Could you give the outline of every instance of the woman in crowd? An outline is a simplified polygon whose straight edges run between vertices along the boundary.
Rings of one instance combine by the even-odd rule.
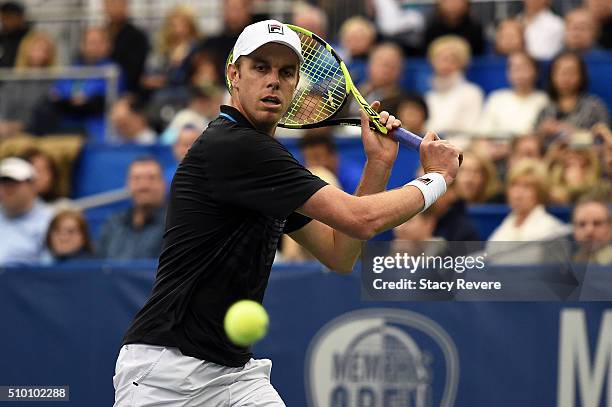
[[[507,202],[511,209],[510,213],[494,231],[489,238],[489,242],[505,241],[512,242],[548,240],[560,236],[567,232],[567,226],[558,219],[546,212],[544,205],[548,202],[549,187],[548,189],[549,176],[543,163],[534,160],[524,159],[514,165],[510,170],[508,175],[506,192]]]
[[[545,93],[536,89],[536,84],[538,76],[538,69],[537,62],[525,52],[515,52],[508,57],[506,75],[512,88],[495,90],[490,94],[485,104],[479,127],[479,132],[488,137],[508,137],[519,134],[527,134],[533,131],[539,113],[548,104],[548,98]]]
[[[540,138],[533,134],[526,135],[513,137],[510,143],[510,151],[506,163],[507,172],[517,163],[524,159],[540,160],[543,159],[544,153],[542,144]]]
[[[37,193],[40,198],[47,203],[53,204],[60,198],[59,183],[59,169],[54,159],[47,153],[36,148],[32,148],[21,154],[22,158],[30,162],[33,166],[36,172],[36,177],[34,181],[34,185]]]
[[[70,260],[80,260],[93,258],[93,247],[89,233],[87,222],[79,210],[66,209],[57,213],[52,220],[48,229],[45,241],[48,252],[48,256],[47,260],[52,263],[57,263]]]
[[[499,201],[501,197],[499,195],[501,187],[501,182],[493,162],[482,155],[474,151],[466,150],[463,154],[464,159],[456,178],[457,189],[461,198],[465,200],[468,204],[477,204],[495,201]]]
[[[29,80],[5,82],[0,88],[0,138],[12,136],[27,129],[28,125],[31,121],[31,115],[35,106],[47,95],[53,80]],[[22,41],[19,47],[15,65],[15,72],[22,72],[27,69],[47,69],[55,67],[57,62],[55,42],[51,36],[41,31],[31,31]]]
[[[355,84],[359,85],[366,79],[368,55],[376,40],[376,29],[372,23],[366,19],[360,16],[354,16],[345,21],[340,28],[339,34],[341,45],[341,55],[346,64],[348,69]]]
[[[429,110],[428,130],[449,135],[454,134],[471,134],[475,131],[482,108],[483,98],[483,91],[476,85],[467,81],[464,75],[464,71],[470,61],[470,46],[463,38],[456,36],[444,36],[435,40],[428,49],[428,58],[433,68],[434,74],[431,90],[426,93],[426,100]]]
[[[579,197],[589,191],[594,190],[600,183],[600,166],[596,151],[592,148],[587,148],[587,146],[570,146],[562,151],[558,160],[551,164],[550,170],[551,190],[551,194],[550,199],[552,203],[565,205],[575,203]]]
[[[549,104],[542,110],[538,117],[536,126],[539,133],[547,140],[547,144],[556,137],[566,138],[577,129],[589,129],[598,122],[608,123],[609,118],[607,109],[604,103],[597,97],[588,93],[588,75],[584,61],[576,54],[572,52],[563,52],[554,59],[550,67],[548,83]]]
[[[513,53],[520,52],[525,50],[523,27],[522,23],[516,19],[506,19],[501,21],[497,27],[495,38],[495,53],[502,56],[508,56]]]
[[[151,64],[155,73],[144,76],[143,83],[145,87],[152,90],[167,87],[182,85],[186,84],[189,68],[189,60],[200,37],[199,27],[195,13],[190,7],[183,5],[177,5],[169,11],[165,18],[162,28],[158,35],[157,48]]]

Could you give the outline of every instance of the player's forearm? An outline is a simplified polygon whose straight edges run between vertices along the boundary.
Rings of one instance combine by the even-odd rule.
[[[372,195],[360,197],[356,215],[360,219],[362,236],[368,239],[384,231],[388,230],[405,222],[423,209],[424,205],[424,198],[422,193],[416,187],[408,186]]]
[[[350,195],[332,186],[325,186],[314,195],[297,211],[318,221],[310,223],[303,228],[291,234],[292,238],[305,247],[321,261],[333,270],[341,272],[350,272],[358,256],[363,241],[367,240],[384,230],[389,229],[404,222],[422,209],[424,205],[424,199],[422,193],[415,187],[409,186],[389,191],[358,197]]]
[[[350,195],[332,186],[326,186],[313,195],[297,212],[318,220],[326,225],[351,237],[362,241],[367,240],[384,230],[389,229],[404,222],[420,211],[424,206],[424,196],[418,188],[409,186],[375,194],[358,197]]]
[[[360,196],[369,195],[381,192],[385,190],[391,173],[392,167],[385,163],[378,161],[368,160],[365,165],[359,185],[355,193],[356,196]]]
[[[354,195],[359,196],[370,195],[384,191],[386,187],[391,173],[392,167],[379,161],[367,161],[358,187]],[[333,249],[335,257],[340,260],[342,265],[341,270],[351,270],[361,253],[362,245],[362,240],[354,238],[333,228]]]

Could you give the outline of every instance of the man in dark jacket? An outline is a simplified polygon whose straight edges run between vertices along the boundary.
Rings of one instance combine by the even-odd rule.
[[[436,38],[446,35],[457,35],[462,37],[470,44],[471,50],[473,55],[481,55],[484,51],[485,44],[483,30],[481,24],[470,16],[469,4],[469,0],[438,0],[436,6],[436,10],[427,22],[424,37],[424,52]]]
[[[143,73],[147,56],[150,50],[150,44],[146,33],[131,23],[129,19],[129,13],[127,0],[104,0],[104,8],[107,25],[107,29],[110,35],[112,46],[111,59],[119,65],[124,76],[127,91],[137,93],[140,89],[140,79]]]
[[[25,19],[25,11],[22,5],[16,2],[5,2],[0,5],[0,68],[9,68],[14,66],[17,53],[21,41],[28,32],[30,28]]]

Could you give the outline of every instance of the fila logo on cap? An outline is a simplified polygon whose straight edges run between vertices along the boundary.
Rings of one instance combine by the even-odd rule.
[[[278,24],[268,24],[268,32],[271,33],[275,33],[283,35],[284,34],[283,30],[283,26]]]

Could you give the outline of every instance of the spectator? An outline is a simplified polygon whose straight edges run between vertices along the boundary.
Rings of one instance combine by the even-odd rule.
[[[425,125],[429,117],[429,114],[426,102],[419,94],[414,93],[412,94],[408,94],[403,97],[399,103],[397,111],[397,117],[401,120],[403,128],[419,135],[424,135],[426,132]]]
[[[57,65],[57,49],[55,41],[51,35],[43,31],[37,31],[31,30],[24,38],[20,44],[17,54],[15,63],[15,67],[18,72],[27,68],[55,68]]]
[[[572,51],[587,57],[590,52],[599,50],[597,42],[598,30],[597,21],[591,12],[586,8],[576,8],[566,14],[564,19],[565,23],[565,50]]]
[[[520,161],[510,169],[507,180],[506,195],[511,212],[494,231],[489,238],[489,242],[504,241],[516,242],[525,241],[535,241],[546,240],[561,236],[567,232],[566,224],[546,212],[544,205],[548,200],[548,175],[544,165],[536,161],[524,159]]]
[[[162,166],[153,158],[144,157],[133,161],[128,169],[127,184],[132,200],[132,205],[129,209],[111,216],[103,226],[99,244],[99,256],[103,258],[122,260],[152,258],[157,258],[161,252],[165,222],[165,185]]]
[[[155,143],[157,139],[157,135],[150,127],[147,121],[143,102],[133,95],[126,95],[121,98],[113,105],[111,113],[111,120],[115,133],[114,140],[118,142],[141,144],[151,144]]]
[[[146,60],[151,47],[146,33],[130,22],[128,0],[104,0],[104,9],[106,21],[106,25],[112,44],[111,59],[119,65],[125,77],[125,82],[126,90],[133,93],[138,93],[140,90],[140,80],[143,74]]]
[[[239,35],[246,26],[252,23],[253,17],[250,0],[225,0],[223,3],[223,21],[224,25],[222,33],[218,35],[209,37],[200,43],[197,48],[196,52],[203,52],[210,56],[218,70],[218,78],[225,78],[225,66],[226,60],[236,41]]]
[[[204,87],[192,87],[190,91],[191,93],[189,104],[177,113],[162,134],[160,138],[161,142],[165,144],[170,144],[174,143],[180,130],[188,124],[201,133],[206,127],[219,113],[219,107],[222,100],[223,92],[220,88],[213,86],[206,86]]]
[[[213,66],[213,59],[204,52],[199,52],[191,57],[189,73],[189,83],[182,86],[159,89],[148,103],[148,117],[153,127],[162,133],[173,121],[173,126],[185,117],[176,118],[179,112],[186,109],[190,113],[189,117],[193,117],[193,111],[208,118],[216,117],[219,107],[223,98],[223,92],[217,92],[223,85],[222,79],[218,75],[217,67]],[[166,137],[174,137],[176,133],[171,134],[162,138],[170,144],[173,140]]]
[[[193,57],[189,75],[191,86],[200,87],[205,87],[224,86],[224,76],[218,76],[217,68],[214,65],[214,60],[211,55],[204,52],[198,52]]]
[[[193,144],[203,131],[202,127],[197,127],[192,124],[187,124],[179,130],[176,138],[172,146],[173,156],[175,160],[175,164],[165,170],[165,176],[166,184],[170,185],[176,171],[177,167],[183,159]]]
[[[578,249],[574,256],[574,261],[581,262],[589,262],[604,265],[608,265],[612,264],[612,217],[609,206],[609,202],[596,196],[589,195],[585,195],[578,202],[572,212],[573,234],[574,240],[579,244]]]
[[[517,52],[521,52],[525,50],[523,26],[519,20],[515,19],[505,19],[500,22],[497,28],[495,38],[495,53],[502,56],[508,56],[513,53]]]
[[[475,226],[467,214],[467,206],[465,201],[460,196],[455,182],[449,186],[445,194],[440,198],[430,207],[431,211],[431,215],[435,218],[435,227],[432,235],[436,237],[442,238],[447,241],[480,241],[481,238]]]
[[[544,156],[544,149],[540,138],[533,134],[530,134],[522,136],[516,136],[511,139],[510,152],[507,160],[506,171],[504,171],[504,175],[519,162],[525,159],[529,159],[535,161],[541,161]]]
[[[31,164],[34,168],[36,175],[34,182],[35,191],[40,199],[49,204],[53,204],[60,198],[59,185],[59,170],[56,162],[49,154],[36,148],[32,148],[23,152],[20,156]]]
[[[349,160],[343,159],[338,155],[333,137],[325,128],[312,130],[303,136],[299,143],[299,145],[304,161],[304,165],[309,168],[316,167],[322,167],[332,172],[337,178],[343,190],[348,193],[352,193],[356,190],[360,180],[362,168]]]
[[[416,55],[420,55],[422,52],[423,32],[425,27],[425,19],[422,13],[413,7],[403,8],[398,0],[373,0],[372,4],[374,8],[375,20],[376,26],[378,30],[386,40],[395,42],[401,45],[405,54],[411,56]]]
[[[468,43],[460,37],[454,36],[445,36],[439,38],[432,43],[428,51],[428,60],[433,67],[434,75],[432,83],[432,89],[425,94],[430,117],[426,128],[439,133],[465,133],[470,134],[474,132],[482,109],[483,99],[483,93],[478,86],[465,80],[464,71],[470,61],[470,48]]]
[[[43,261],[51,263],[59,263],[71,260],[77,260],[90,259],[94,257],[94,253],[87,222],[80,211],[70,209],[66,209],[57,213],[51,221],[46,236],[45,241],[47,252]]]
[[[371,51],[368,63],[368,77],[366,82],[360,88],[362,95],[368,100],[377,100],[381,102],[380,110],[384,110],[395,113],[402,96],[400,81],[402,76],[404,60],[401,48],[395,44],[387,42],[378,45]],[[354,103],[351,108],[354,114],[357,114],[359,110],[358,104]]]
[[[536,61],[524,52],[515,52],[509,56],[507,63],[507,77],[512,88],[496,90],[489,95],[484,107],[483,113],[480,119],[479,132],[488,137],[508,137],[513,135],[529,133],[533,131],[539,113],[548,104],[548,98],[544,92],[537,90],[535,86],[538,76],[538,66]]]
[[[24,131],[32,121],[32,114],[37,104],[41,102],[48,93],[53,82],[49,80],[36,80],[12,81],[1,84],[0,91],[0,138],[12,136]],[[17,72],[30,68],[48,69],[56,66],[56,47],[53,39],[46,33],[39,31],[30,31],[22,40],[17,53],[15,68]]]
[[[471,50],[474,55],[481,55],[484,51],[484,39],[483,30],[481,24],[470,16],[469,4],[469,0],[437,0],[435,12],[429,19],[426,25],[424,37],[424,45],[426,50],[429,50],[433,42],[440,37],[452,35],[461,37],[468,43]]]
[[[612,131],[609,127],[607,123],[601,122],[592,127],[592,131],[594,136],[600,140],[602,145],[601,150],[601,160],[603,167],[603,173],[605,181],[612,186]],[[612,190],[609,191],[612,193]]]
[[[598,45],[606,49],[612,49],[612,9],[609,0],[584,0],[583,3],[591,12],[597,21],[597,24],[599,28]]]
[[[182,5],[177,5],[170,10],[164,19],[164,23],[158,35],[158,43],[152,64],[154,73],[146,75],[143,79],[144,88],[155,90],[163,87],[170,88],[187,84],[191,57],[196,47],[200,34],[196,15],[190,7]]]
[[[548,82],[548,93],[551,101],[539,114],[536,125],[539,133],[549,140],[555,136],[567,136],[577,129],[589,129],[598,122],[608,123],[609,118],[607,108],[603,102],[597,97],[587,93],[588,85],[588,75],[584,61],[577,54],[570,52],[563,52],[554,59],[550,68]]]
[[[497,202],[501,201],[499,194],[501,187],[501,182],[495,166],[491,160],[473,151],[467,150],[463,152],[463,161],[456,178],[457,189],[459,196],[469,204],[478,204],[490,202]]]
[[[525,27],[524,33],[527,52],[534,58],[538,60],[548,60],[553,58],[563,47],[563,41],[564,29],[563,20],[552,12],[549,7],[549,0],[523,0],[524,10],[521,19]]]
[[[552,203],[565,205],[574,203],[582,195],[598,186],[600,182],[600,167],[597,155],[592,145],[574,145],[570,144],[563,152],[559,160],[551,165],[550,172],[550,179],[551,187],[550,200]]]
[[[84,79],[76,78],[69,78],[57,80],[51,89],[48,102],[38,106],[34,114],[34,122],[31,130],[36,134],[47,134],[59,131],[83,131],[86,121],[92,119],[102,120],[105,109],[107,79],[100,77]],[[115,65],[109,58],[110,52],[110,43],[107,31],[100,27],[90,27],[85,30],[80,43],[80,51],[75,67],[96,67],[101,68]]]
[[[22,40],[26,35],[30,29],[25,17],[25,9],[19,2],[7,1],[0,4],[0,68],[9,68],[14,66],[19,46]]]
[[[26,161],[15,157],[5,158],[0,163],[0,242],[0,266],[17,264],[34,263],[38,261],[43,252],[44,244],[44,238],[52,213],[51,209],[45,204],[38,200],[34,184],[35,171],[32,165]]]
[[[328,23],[326,14],[322,9],[304,2],[302,1],[297,1],[293,7],[293,16],[292,20],[294,25],[301,27],[318,35],[322,38],[327,38]]]
[[[368,55],[376,40],[376,30],[372,23],[360,16],[356,16],[350,18],[343,23],[339,32],[341,47],[339,51],[344,61],[355,84],[359,86],[366,78],[366,70]]]

